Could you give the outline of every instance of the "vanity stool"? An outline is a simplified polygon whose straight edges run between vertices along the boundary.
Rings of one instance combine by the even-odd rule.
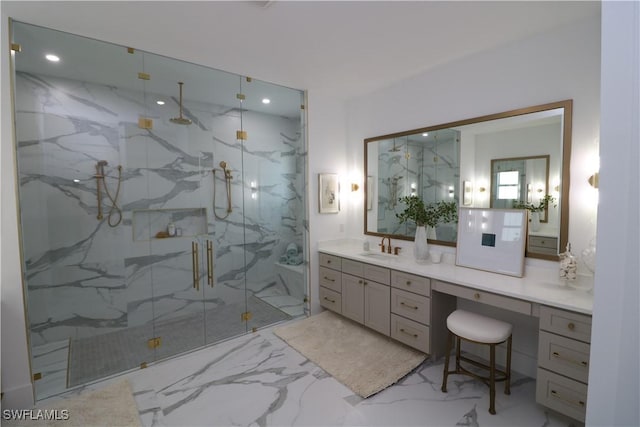
[[[512,331],[512,325],[495,319],[462,310],[457,310],[448,315],[447,322],[448,334],[442,388],[442,392],[447,392],[447,378],[449,374],[459,374],[468,375],[483,381],[490,389],[490,403],[489,412],[495,415],[495,382],[505,381],[505,394],[510,395]],[[490,356],[489,366],[461,355],[461,340],[482,344],[489,346]],[[496,369],[495,358],[495,349],[497,345],[507,341],[507,348],[506,367],[504,371]],[[462,367],[460,361],[466,362],[489,371],[489,377],[481,376]],[[456,362],[455,370],[448,370],[450,356],[454,336],[456,340]]]

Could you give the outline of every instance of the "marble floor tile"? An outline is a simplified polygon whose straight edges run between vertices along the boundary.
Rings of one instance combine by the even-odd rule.
[[[367,399],[362,399],[273,334],[273,326],[242,336],[125,374],[131,383],[143,426],[433,426],[530,426],[541,427],[578,426],[582,424],[535,404],[535,380],[514,373],[510,396],[504,395],[500,386],[496,396],[496,416],[488,413],[489,395],[488,386],[469,377],[454,375],[449,376],[448,393],[440,392],[444,360],[428,360],[396,384]],[[99,382],[89,387],[99,387]]]

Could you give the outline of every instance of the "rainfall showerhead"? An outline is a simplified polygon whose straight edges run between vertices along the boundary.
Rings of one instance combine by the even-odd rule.
[[[178,82],[179,86],[179,117],[173,118],[170,119],[171,122],[178,124],[184,125],[188,125],[192,124],[192,120],[191,120],[187,118],[183,117],[183,108],[182,103],[183,105],[182,96],[183,82]]]
[[[389,152],[397,152],[401,151],[401,148],[400,147],[396,147],[396,143],[394,139],[393,144],[393,148],[389,149]]]

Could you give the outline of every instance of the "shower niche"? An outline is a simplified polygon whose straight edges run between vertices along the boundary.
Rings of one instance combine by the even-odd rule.
[[[38,400],[75,387],[255,330],[308,313],[308,267],[306,156],[304,92],[154,54],[23,23],[11,21],[12,41],[23,47],[13,58],[15,88],[16,148],[24,280],[33,382]],[[279,258],[292,243],[299,247],[304,260],[291,280],[277,268]],[[60,56],[60,62],[51,65],[41,54],[46,51]],[[286,310],[277,301],[286,301]]]
[[[191,237],[207,234],[207,214],[205,208],[185,208],[181,209],[154,209],[137,211],[133,211],[132,215],[133,221],[132,229],[134,241],[146,241],[154,239],[158,239],[182,237]]]

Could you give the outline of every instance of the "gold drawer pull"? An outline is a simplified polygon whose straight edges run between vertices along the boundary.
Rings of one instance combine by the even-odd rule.
[[[401,328],[400,327],[400,332],[401,332],[407,335],[411,336],[415,338],[418,338],[418,335],[417,334],[413,334],[406,331],[405,329]]]
[[[363,280],[358,280],[358,284],[363,284],[364,283]]]
[[[332,279],[326,276],[324,276],[324,279],[328,281],[335,282],[335,279]]]
[[[588,366],[588,362],[584,361],[580,361],[562,356],[559,352],[554,352],[551,354],[555,357],[566,361],[572,363],[585,367]]]
[[[585,402],[580,400],[576,401],[571,400],[563,396],[555,390],[551,389],[551,395],[557,399],[569,404],[575,405],[576,403],[583,407],[585,406]]]
[[[481,294],[479,293],[475,293],[474,295],[474,299],[479,300],[481,298]]]
[[[412,284],[410,280],[408,280],[407,282],[406,280],[406,285],[408,286],[412,286],[410,285]]]
[[[326,300],[332,303],[336,303],[336,300],[333,300],[325,296],[324,299],[325,300]]]
[[[329,264],[331,263],[331,260],[328,260],[326,261],[328,265]]]
[[[406,302],[400,302],[401,305],[408,307],[412,309],[417,310],[418,308],[417,306],[413,306],[405,303]]]
[[[574,331],[575,329],[575,324],[571,322],[567,325],[567,326],[569,330]]]

